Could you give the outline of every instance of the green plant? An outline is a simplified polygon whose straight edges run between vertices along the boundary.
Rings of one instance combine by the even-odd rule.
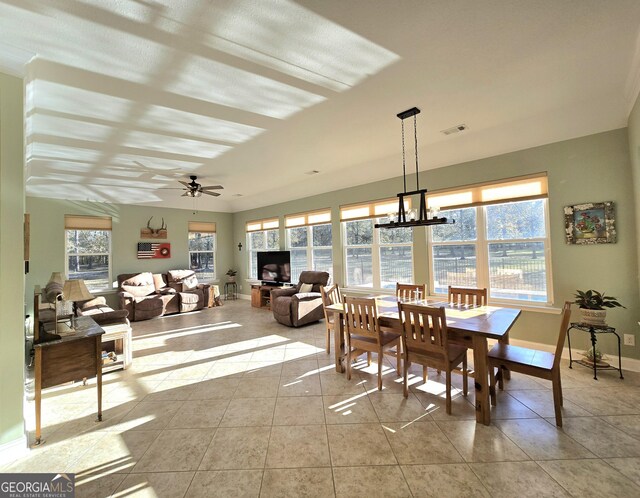
[[[579,308],[595,310],[603,310],[606,308],[620,307],[625,308],[622,304],[617,301],[617,298],[611,296],[607,296],[603,293],[590,289],[591,290],[583,291],[577,290],[575,296],[575,304],[579,305]]]
[[[234,269],[229,269],[226,273],[226,275],[231,276],[236,276],[236,275],[238,271]]]
[[[594,352],[593,353],[593,348],[590,348],[582,353],[585,359],[589,361],[589,362],[593,362]],[[600,362],[604,358],[604,354],[600,349],[596,347],[595,350],[595,356],[596,362]]]

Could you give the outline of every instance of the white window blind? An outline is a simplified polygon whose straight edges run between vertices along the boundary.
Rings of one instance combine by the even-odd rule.
[[[83,216],[85,215],[65,215],[65,230],[112,230],[112,221],[111,217]]]
[[[390,213],[398,211],[398,199],[395,198],[380,200],[367,203],[362,203],[340,206],[340,220],[343,221],[374,218],[383,217]],[[411,209],[411,197],[404,200],[405,211]]]
[[[275,229],[279,228],[279,218],[272,218],[270,219],[259,220],[251,221],[246,223],[246,232],[251,232],[264,230]]]
[[[326,224],[331,222],[331,209],[322,209],[324,210],[311,211],[311,212],[286,215],[285,218],[285,224],[286,228]]]
[[[188,231],[198,233],[216,233],[216,222],[210,222],[188,221]]]

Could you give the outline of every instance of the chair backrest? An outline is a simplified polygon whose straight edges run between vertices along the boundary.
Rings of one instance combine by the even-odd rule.
[[[348,334],[353,335],[357,335],[375,338],[377,340],[379,340],[380,332],[375,299],[367,298],[344,297],[343,302],[346,315],[346,326]]]
[[[334,304],[342,302],[342,298],[338,283],[327,287],[321,285],[320,290],[322,298],[325,319],[327,322],[332,323],[333,319],[333,312],[328,312],[326,307]]]
[[[554,360],[553,365],[553,369],[557,368],[561,359],[563,349],[567,330],[569,326],[571,314],[571,302],[566,301],[563,307],[561,318],[561,324],[559,333],[558,340],[556,347]]]
[[[301,284],[313,284],[312,292],[320,292],[320,286],[325,286],[329,283],[330,276],[328,272],[316,271],[311,271],[307,270],[300,273],[299,281],[297,285],[298,292],[299,292]]]
[[[479,306],[487,306],[487,289],[455,287],[449,286],[448,289],[448,301],[456,305]]]
[[[435,307],[419,306],[398,302],[399,313],[402,326],[404,343],[407,353],[436,353],[446,358],[448,357],[447,338],[447,327],[445,309],[444,307]]]
[[[425,299],[426,295],[426,286],[423,284],[406,284],[396,283],[396,295],[398,299],[407,300],[415,299],[415,292],[418,290]]]

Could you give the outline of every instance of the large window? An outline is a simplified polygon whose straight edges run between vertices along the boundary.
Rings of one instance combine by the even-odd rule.
[[[65,215],[65,272],[68,279],[83,279],[90,292],[104,291],[110,288],[111,278],[111,217],[100,217]]]
[[[442,211],[443,216],[455,219],[455,224],[433,226],[430,235],[431,291],[436,294],[446,294],[448,285],[487,288],[491,299],[498,299],[548,303],[552,302],[550,278],[549,239],[546,191],[546,177],[540,190],[526,191],[523,180],[478,188],[478,192],[502,192],[506,198],[510,192],[515,198],[509,201],[496,203],[493,198],[490,203],[476,202],[476,206],[455,208]],[[518,191],[525,193],[521,197],[541,197],[529,200],[518,200]],[[451,198],[462,193],[448,193],[446,197]],[[514,182],[517,190],[508,190]]]
[[[329,209],[285,216],[285,225],[287,229],[286,245],[291,255],[291,282],[297,282],[301,272],[306,270],[323,271],[333,274],[331,213]]]
[[[279,219],[270,219],[268,220],[260,220],[247,223],[246,227],[247,235],[247,250],[249,261],[249,278],[258,278],[257,273],[257,252],[266,251],[279,250],[280,246],[279,241]]]
[[[199,280],[206,281],[212,280],[216,278],[215,252],[216,250],[216,224],[205,222],[188,222],[188,243],[190,267],[197,275]]]

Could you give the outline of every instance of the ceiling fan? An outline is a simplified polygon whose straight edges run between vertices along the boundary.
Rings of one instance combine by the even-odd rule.
[[[181,189],[186,191],[181,196],[194,197],[199,197],[203,195],[220,196],[221,194],[217,192],[210,192],[210,190],[217,190],[225,188],[221,185],[209,186],[203,186],[196,182],[198,176],[190,175],[191,182],[188,182],[179,180],[179,182],[187,188]]]

